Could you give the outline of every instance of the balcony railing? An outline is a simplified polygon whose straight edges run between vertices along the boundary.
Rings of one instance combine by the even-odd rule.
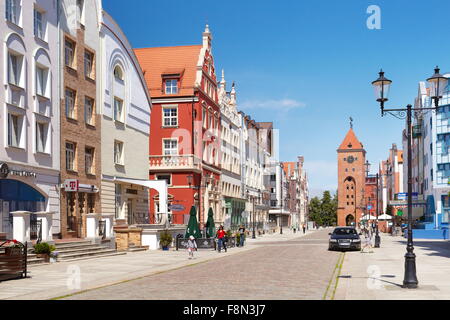
[[[161,155],[159,156],[149,156],[150,170],[154,171],[175,170],[196,170],[201,171],[201,160],[193,155]]]

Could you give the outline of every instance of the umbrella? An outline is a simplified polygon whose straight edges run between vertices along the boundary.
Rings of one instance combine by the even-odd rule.
[[[381,220],[390,220],[393,218],[389,215],[387,214],[383,214],[379,216],[378,219]]]
[[[362,217],[361,220],[376,220],[376,217],[371,215],[366,215]]]
[[[214,216],[212,208],[209,208],[208,213],[208,217],[206,225],[206,234],[207,238],[214,237],[215,233],[215,227]]]
[[[195,237],[193,238],[201,238],[201,235],[199,227],[197,221],[196,214],[197,216],[196,210],[194,206],[192,206],[190,212],[190,216],[188,224],[185,235],[185,238],[189,238],[191,235]]]

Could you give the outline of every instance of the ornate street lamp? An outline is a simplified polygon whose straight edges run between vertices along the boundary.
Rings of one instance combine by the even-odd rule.
[[[377,194],[376,201],[377,201],[376,208],[376,225],[375,242],[374,247],[379,249],[381,240],[380,238],[378,225],[379,221],[378,218],[379,214],[378,209],[378,172],[376,175],[376,181],[377,185],[376,190]],[[370,164],[367,159],[365,165],[366,170],[366,174],[367,178],[369,176],[370,168],[371,164]],[[368,212],[369,216],[370,216],[370,211]]]
[[[417,288],[418,284],[416,273],[416,257],[414,253],[412,230],[412,144],[412,136],[411,131],[412,119],[412,111],[416,111],[420,112],[424,110],[430,110],[437,111],[439,107],[439,101],[442,97],[443,91],[445,87],[446,78],[439,74],[439,68],[436,66],[433,76],[427,79],[430,89],[430,95],[434,102],[434,107],[426,108],[414,108],[409,103],[406,108],[396,109],[384,109],[384,104],[388,99],[389,90],[392,81],[384,77],[384,73],[381,69],[378,79],[372,82],[375,90],[376,99],[380,104],[382,117],[386,112],[399,119],[407,119],[407,160],[408,166],[407,170],[408,174],[408,201],[407,205],[408,209],[407,253],[405,255],[405,271],[403,285],[406,288]]]
[[[282,218],[283,210],[283,186],[284,188],[283,181],[283,170],[284,166],[283,163],[280,162],[281,173],[280,174],[281,185],[280,198],[281,205],[280,214],[280,234],[283,234],[282,224],[283,224]]]

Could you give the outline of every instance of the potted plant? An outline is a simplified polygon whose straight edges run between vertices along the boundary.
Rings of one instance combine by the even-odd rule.
[[[43,243],[38,243],[34,245],[34,251],[36,254],[38,258],[44,258],[45,262],[49,262],[50,260],[50,256],[55,249],[55,246],[49,244],[45,242],[41,242]]]
[[[58,259],[59,252],[53,251],[52,253],[51,251],[50,258],[50,262],[52,263],[57,262],[57,257]]]
[[[169,250],[169,247],[172,243],[173,239],[172,235],[167,231],[169,230],[164,230],[160,235],[160,244],[162,248],[162,250],[166,250],[165,251]]]

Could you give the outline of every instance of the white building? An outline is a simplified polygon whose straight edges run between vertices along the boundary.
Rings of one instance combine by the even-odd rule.
[[[415,119],[413,128],[415,137],[413,144],[413,191],[418,193],[419,199],[423,199],[426,204],[421,212],[421,215],[414,215],[415,210],[413,210],[414,218],[419,218],[423,215],[421,222],[416,226],[424,230],[414,230],[414,236],[421,238],[440,238],[447,236],[443,230],[448,228],[450,209],[450,199],[449,195],[450,189],[449,183],[450,175],[450,158],[449,154],[450,136],[450,130],[448,125],[450,116],[450,87],[447,85],[439,102],[439,109],[437,112],[425,111],[418,113],[418,117]],[[426,86],[425,82],[420,82],[418,94],[415,100],[415,107],[419,108],[423,107],[428,108],[434,107],[434,102],[430,97],[429,90]],[[443,77],[450,78],[450,73],[446,73]],[[407,182],[405,177],[404,184],[406,189]],[[406,140],[404,139],[404,146],[406,146]],[[417,160],[422,158],[422,162]]]
[[[122,30],[109,14],[103,11],[100,29],[100,71],[101,99],[99,104],[101,117],[101,144],[102,178],[101,191],[102,215],[114,214],[116,219],[126,220],[128,224],[141,223],[150,223],[146,219],[148,215],[148,189],[141,186],[122,181],[121,179],[149,180],[149,145],[151,102],[148,88],[138,61],[130,44]]]
[[[225,229],[237,230],[242,222],[242,214],[245,209],[245,190],[242,190],[241,175],[241,149],[242,123],[241,114],[238,112],[236,104],[236,92],[234,82],[230,92],[227,92],[224,72],[222,69],[222,79],[219,85],[218,95],[221,112],[221,139],[222,143],[221,147],[222,163],[221,170],[222,212],[216,224],[224,224]]]
[[[59,172],[60,168],[59,137],[59,94],[58,90],[59,74],[59,51],[56,2],[45,0],[2,0],[0,4],[0,33],[3,43],[0,52],[0,80],[4,88],[0,92],[0,127],[2,131],[0,135],[0,195],[0,231],[11,237],[12,220],[10,212],[17,211],[44,212],[55,212],[53,233],[59,232]]]

